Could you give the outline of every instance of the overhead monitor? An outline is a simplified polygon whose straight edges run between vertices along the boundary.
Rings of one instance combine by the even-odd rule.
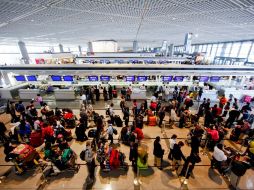
[[[100,81],[110,81],[110,76],[100,76]]]
[[[146,81],[147,80],[147,76],[137,76],[137,81],[142,82],[142,81]]]
[[[127,82],[131,82],[135,81],[135,76],[126,76],[126,80]]]
[[[183,76],[175,76],[174,79],[175,82],[182,82],[184,78]]]
[[[63,76],[64,81],[73,81],[73,76],[67,75],[65,76]]]
[[[52,75],[51,77],[52,81],[62,81],[62,80],[61,76],[57,75]]]
[[[30,81],[37,81],[37,77],[34,75],[29,75],[31,76],[26,76],[27,80]]]
[[[19,76],[15,76],[15,79],[18,81],[26,81],[26,79],[24,75],[17,75]]]
[[[88,76],[89,81],[98,81],[98,76]]]
[[[162,81],[165,82],[171,82],[173,78],[173,76],[162,76]]]
[[[213,76],[211,77],[210,78],[210,82],[219,82],[220,81],[220,77],[218,76]]]
[[[200,76],[199,78],[199,82],[208,82],[209,80],[209,76]]]

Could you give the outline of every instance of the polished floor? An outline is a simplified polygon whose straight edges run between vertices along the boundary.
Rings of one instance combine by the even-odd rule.
[[[99,167],[96,168],[96,181],[92,187],[88,187],[86,182],[87,170],[85,165],[81,165],[78,173],[74,174],[70,172],[63,173],[49,179],[48,183],[46,183],[43,189],[48,190],[68,190],[77,189],[112,190],[154,190],[203,189],[210,190],[229,189],[229,181],[225,178],[219,175],[218,171],[214,170],[210,168],[210,160],[211,152],[207,154],[203,154],[202,148],[200,154],[202,161],[196,165],[193,172],[193,176],[190,177],[186,186],[182,184],[176,172],[172,172],[169,160],[167,159],[168,151],[168,138],[173,134],[178,134],[178,141],[186,139],[189,129],[184,128],[180,129],[175,126],[172,128],[166,128],[162,130],[158,127],[153,127],[145,126],[143,130],[145,137],[144,142],[149,146],[149,155],[148,162],[150,166],[148,170],[140,171],[140,179],[142,183],[138,185],[133,184],[136,177],[130,166],[128,171],[117,170],[106,173],[101,171]],[[32,170],[27,172],[21,176],[15,175],[13,168],[6,163],[4,160],[3,148],[1,146],[0,151],[0,175],[2,175],[9,171],[4,180],[3,178],[0,185],[0,189],[17,189],[27,190],[38,189],[41,182],[41,174],[40,170]],[[166,150],[164,155],[163,170],[160,170],[153,166],[153,157],[152,153],[153,149],[153,141],[156,136],[165,137],[161,141],[162,146]],[[237,189],[247,189],[249,190],[254,189],[254,171],[250,168],[245,175],[241,178]],[[71,147],[78,155],[85,146],[85,142],[81,143],[74,140],[70,142]],[[94,106],[97,112],[104,115],[104,102],[100,101]],[[127,157],[126,161],[130,164],[128,159],[129,153],[129,147],[121,144],[119,148]],[[9,128],[11,127],[9,115],[2,114],[0,116],[0,120],[5,122]],[[232,144],[231,142],[226,140],[225,144],[244,151],[245,149],[236,144]],[[190,147],[186,144],[183,148],[184,155],[188,156],[190,152]],[[120,115],[122,114],[117,105],[116,107],[116,113]],[[78,158],[77,163],[84,164],[86,163]],[[78,111],[76,108],[75,112],[78,116]],[[121,129],[117,128],[119,134]],[[113,102],[118,105],[118,101]],[[113,138],[117,139],[117,135]],[[114,143],[118,143],[116,139]]]

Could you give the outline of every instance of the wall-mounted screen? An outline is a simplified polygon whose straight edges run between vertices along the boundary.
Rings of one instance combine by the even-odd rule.
[[[182,82],[184,78],[183,76],[175,76],[174,79],[175,82]]]
[[[89,81],[98,81],[98,76],[88,76]]]
[[[73,76],[67,75],[68,76],[63,76],[64,81],[73,81]]]
[[[37,81],[37,77],[34,75],[29,75],[31,76],[26,76],[27,80],[30,81]]]
[[[51,77],[52,81],[62,81],[62,80],[61,76],[57,75],[52,75]]]
[[[26,79],[24,75],[18,75],[20,76],[15,76],[15,79],[18,81],[26,81]]]
[[[171,82],[173,78],[173,76],[162,76],[162,81],[165,82]]]
[[[142,82],[142,81],[146,81],[147,80],[147,76],[137,76],[137,81]]]
[[[209,78],[208,76],[200,76],[199,78],[199,82],[208,82]]]
[[[100,81],[110,81],[110,76],[100,76]]]
[[[220,77],[218,76],[213,76],[211,77],[210,78],[210,82],[219,82],[220,81]]]
[[[126,81],[131,82],[135,81],[135,76],[126,76]]]

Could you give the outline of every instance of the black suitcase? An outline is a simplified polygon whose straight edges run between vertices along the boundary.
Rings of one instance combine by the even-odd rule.
[[[116,126],[118,127],[122,127],[123,125],[122,119],[121,119],[119,115],[116,115],[114,119],[115,121]]]
[[[96,135],[96,129],[92,129],[88,131],[88,137],[90,138],[94,138]]]

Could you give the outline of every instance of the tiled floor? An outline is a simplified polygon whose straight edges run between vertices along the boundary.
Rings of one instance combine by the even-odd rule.
[[[210,168],[210,160],[208,156],[200,154],[202,162],[196,165],[193,172],[194,176],[190,177],[187,186],[182,186],[180,181],[176,173],[171,171],[169,162],[167,158],[168,150],[167,143],[169,139],[162,139],[161,143],[164,149],[166,150],[164,158],[164,168],[162,171],[154,167],[149,167],[148,171],[140,171],[142,184],[139,186],[135,186],[134,183],[135,175],[130,166],[128,171],[117,170],[106,173],[100,171],[98,166],[96,170],[96,181],[91,189],[98,190],[154,190],[195,189],[217,190],[218,189],[228,189],[228,185],[225,179],[219,175],[217,171]],[[61,174],[55,177],[51,177],[49,181],[44,188],[46,190],[58,190],[62,189],[66,190],[79,189],[88,189],[86,183],[87,171],[85,165],[81,165],[80,169],[77,174],[67,173]],[[28,190],[37,189],[40,183],[41,171],[30,171],[21,176],[17,176],[13,171],[4,179],[0,185],[0,189],[17,189]],[[174,127],[173,129],[165,128],[165,131],[162,133],[161,129],[157,127],[151,127],[145,126],[143,130],[146,138],[144,141],[149,147],[149,155],[148,162],[150,166],[153,166],[153,157],[152,153],[153,149],[153,143],[154,139],[149,139],[157,136],[164,137],[169,137],[173,134],[177,134],[179,138],[186,138],[187,134],[189,130],[185,128],[181,129]],[[240,179],[239,189],[254,189],[254,173],[251,169]],[[4,160],[3,148],[1,146],[0,151],[0,173],[1,175],[11,168]],[[79,155],[85,144],[72,140],[70,144],[72,149]],[[104,102],[100,101],[95,107],[97,112],[104,115],[105,113],[104,106]],[[124,152],[127,158],[126,161],[130,164],[128,159],[129,153],[129,147],[121,144],[120,148],[122,152]],[[8,127],[10,127],[9,122],[10,118],[6,115],[0,115],[0,119],[6,123]],[[190,152],[190,147],[186,145],[183,148],[184,155],[188,156]],[[78,158],[77,163],[84,164],[85,163]],[[121,110],[116,110],[117,114],[121,115]],[[76,109],[74,111],[78,116],[78,110]],[[225,145],[231,145],[227,140]],[[119,134],[121,129],[117,128]],[[114,139],[118,139],[116,135]],[[68,101],[65,105],[68,106]],[[113,103],[118,104],[118,101]]]

